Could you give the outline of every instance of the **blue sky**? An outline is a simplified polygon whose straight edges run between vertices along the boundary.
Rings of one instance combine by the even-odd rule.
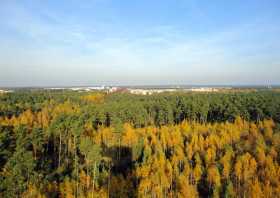
[[[280,84],[280,0],[236,0],[232,1],[218,0],[143,0],[139,1],[119,0],[47,0],[2,0],[0,6],[0,86],[37,86],[115,84],[113,85],[181,84]]]

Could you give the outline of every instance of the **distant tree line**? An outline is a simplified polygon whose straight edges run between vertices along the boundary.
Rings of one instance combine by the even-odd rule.
[[[154,125],[159,126],[169,124],[177,124],[185,120],[194,120],[202,123],[209,122],[221,122],[228,121],[233,122],[236,117],[239,116],[246,120],[258,122],[264,119],[272,119],[277,122],[280,122],[280,92],[269,91],[242,93],[186,93],[173,93],[159,94],[148,96],[142,96],[127,94],[112,94],[106,95],[102,93],[92,96],[85,93],[81,93],[65,91],[48,91],[38,92],[18,92],[11,94],[6,94],[0,98],[0,116],[4,117],[6,116],[10,117],[19,115],[26,110],[29,109],[34,112],[38,112],[49,103],[55,104],[70,101],[75,104],[81,106],[81,111],[92,117],[96,129],[99,125],[108,126],[130,122],[135,127],[142,127],[150,125]]]

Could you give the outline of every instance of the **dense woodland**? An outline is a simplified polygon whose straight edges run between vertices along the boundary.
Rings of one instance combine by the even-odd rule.
[[[0,197],[24,197],[28,198],[47,197],[71,198],[132,197],[155,198],[178,197],[280,197],[280,92],[269,91],[210,93],[167,93],[142,96],[123,93],[82,92],[62,91],[19,90],[15,92],[0,95]]]

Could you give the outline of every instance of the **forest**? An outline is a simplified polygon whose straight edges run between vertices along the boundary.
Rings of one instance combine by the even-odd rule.
[[[280,197],[280,91],[244,91],[216,93],[191,93],[179,92],[148,95],[135,95],[124,93],[82,92],[52,90],[16,90],[15,92],[0,94],[0,198],[100,198],[118,198],[134,197],[145,198],[218,197],[235,197],[252,198]]]

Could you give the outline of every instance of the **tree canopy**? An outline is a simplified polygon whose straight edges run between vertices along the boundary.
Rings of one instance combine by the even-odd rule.
[[[0,197],[81,197],[86,198],[103,197],[276,197],[280,195],[280,93],[272,91],[209,93],[186,93],[180,92],[156,94],[144,96],[121,93],[108,94],[100,92],[44,91],[23,90],[0,95]]]

